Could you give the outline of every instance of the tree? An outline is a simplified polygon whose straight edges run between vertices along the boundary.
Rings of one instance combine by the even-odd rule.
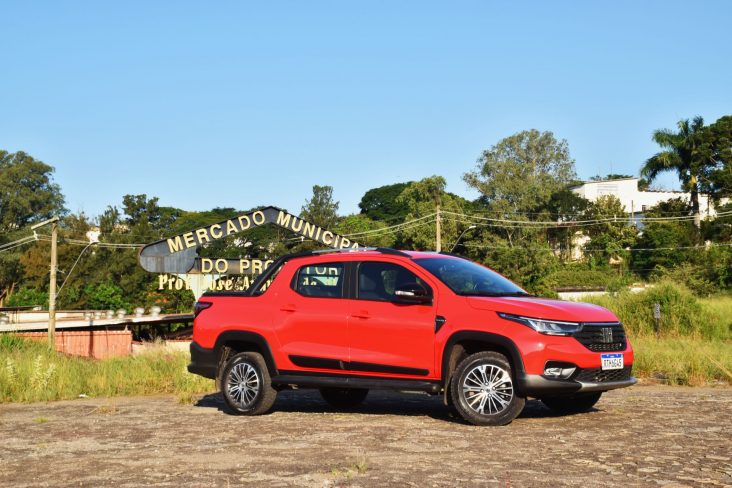
[[[30,224],[48,219],[55,215],[64,215],[66,211],[64,207],[64,198],[58,185],[53,182],[52,176],[54,168],[23,152],[10,153],[0,149],[0,244],[10,242],[29,235],[23,228]],[[24,271],[20,259],[26,248],[18,247],[13,249],[8,249],[0,253],[0,304],[11,295],[22,279]],[[48,274],[48,260],[44,267],[44,276]]]
[[[365,246],[388,247],[393,247],[395,240],[395,233],[387,230],[382,230],[387,226],[384,222],[375,221],[363,214],[353,214],[341,218],[333,230],[339,234],[348,236],[351,234],[357,234],[349,238],[353,241]]]
[[[720,198],[732,196],[732,116],[723,116],[714,123],[706,127],[702,135],[702,141],[700,149],[700,157],[707,162],[706,171],[700,182],[701,189],[709,194],[716,203]]]
[[[591,202],[567,188],[554,192],[546,206],[546,213],[540,212],[537,217],[543,220],[553,220],[559,223],[565,223],[567,226],[554,228],[547,228],[546,234],[548,240],[551,244],[553,249],[558,249],[560,255],[566,261],[570,260],[573,247],[573,238],[577,231],[572,222],[583,219],[584,214]]]
[[[395,201],[406,209],[407,213],[405,221],[409,221],[435,213],[437,206],[443,211],[452,212],[462,214],[470,204],[467,200],[445,191],[446,181],[443,177],[435,175],[409,184]],[[397,241],[399,247],[422,250],[435,249],[436,243],[436,223],[434,217],[411,225],[407,225],[399,230]],[[460,232],[468,226],[448,214],[441,220],[441,238],[445,249],[449,250]]]
[[[64,200],[59,185],[53,182],[52,176],[54,168],[42,162],[23,152],[10,153],[6,151],[0,150],[0,233],[6,233],[23,227],[30,223],[42,221],[57,215],[65,213]]]
[[[513,215],[531,211],[546,204],[554,193],[569,184],[576,179],[574,162],[571,158],[566,140],[557,141],[551,132],[540,132],[534,128],[513,135],[503,139],[482,154],[475,170],[464,174],[466,183],[480,192],[482,200],[494,210]]]
[[[576,180],[574,162],[571,158],[566,140],[557,141],[551,132],[540,132],[535,129],[523,131],[503,139],[482,154],[474,171],[465,173],[463,177],[467,184],[481,192],[480,203],[490,212],[492,217],[515,220],[532,220],[530,215],[545,209],[554,194],[563,189]],[[527,239],[532,240],[538,238],[538,231],[521,225],[504,225],[496,228],[501,235],[507,239],[509,247],[521,244]]]
[[[700,176],[705,173],[710,163],[699,149],[702,144],[702,135],[704,131],[704,122],[702,117],[697,116],[691,122],[687,119],[680,120],[677,125],[679,131],[675,132],[667,129],[659,129],[654,132],[652,138],[663,150],[647,160],[641,170],[641,174],[651,182],[664,172],[672,171],[676,172],[684,190],[690,192],[691,205],[696,227],[700,229],[699,182]]]
[[[584,249],[589,255],[593,263],[600,264],[611,264],[627,257],[626,249],[635,243],[636,229],[630,223],[623,206],[619,199],[612,195],[605,195],[590,203],[585,215],[585,220],[601,220],[586,228],[586,233],[590,239]]]
[[[696,245],[697,240],[696,233],[693,223],[686,221],[668,220],[670,221],[653,221],[645,224],[635,246],[638,250],[633,254],[632,259],[633,268],[637,270],[639,274],[648,276],[656,267],[671,268],[685,262],[692,262],[697,252],[689,249],[677,249]],[[689,210],[689,206],[687,202],[679,197],[657,204],[646,212],[646,217],[662,217],[670,215],[680,215]],[[643,249],[655,249],[647,252]]]
[[[415,182],[411,182],[404,183],[397,183],[383,186],[371,189],[366,192],[359,203],[360,212],[373,220],[380,220],[395,223],[399,221],[404,221],[408,211],[397,199],[406,187]]]
[[[333,227],[336,223],[338,219],[337,212],[339,206],[339,202],[333,200],[333,187],[327,186],[313,185],[313,197],[306,201],[300,214],[301,218],[305,220],[327,229]]]

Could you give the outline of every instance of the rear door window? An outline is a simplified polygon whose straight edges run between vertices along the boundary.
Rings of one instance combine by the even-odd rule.
[[[330,298],[342,298],[344,295],[344,263],[324,263],[315,265],[308,265],[301,267],[295,275],[293,289],[298,293],[307,297]]]

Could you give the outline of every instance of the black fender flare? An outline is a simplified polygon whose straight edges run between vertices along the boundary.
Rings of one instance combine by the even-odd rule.
[[[507,337],[502,335],[488,332],[473,330],[463,330],[454,333],[448,338],[443,349],[441,371],[441,376],[445,389],[447,391],[449,362],[452,349],[456,344],[462,341],[475,341],[482,342],[487,344],[499,346],[510,354],[510,359],[514,368],[515,378],[519,384],[525,375],[524,363],[520,352],[515,343]]]
[[[271,349],[266,339],[261,335],[255,332],[239,330],[226,330],[217,337],[214,348],[216,352],[218,360],[221,361],[221,355],[226,344],[238,342],[246,342],[256,344],[263,356],[271,376],[276,376],[278,372]]]

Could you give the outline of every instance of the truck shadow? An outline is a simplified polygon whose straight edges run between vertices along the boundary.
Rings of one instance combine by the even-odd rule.
[[[434,419],[459,423],[467,424],[452,408],[444,405],[442,396],[436,395],[382,391],[374,391],[370,392],[364,403],[355,408],[344,410],[333,407],[324,401],[317,390],[303,389],[294,391],[288,390],[279,393],[272,412],[311,413],[352,413],[372,415],[426,416]],[[554,413],[537,400],[528,400],[518,419],[526,419],[559,417],[564,416]],[[215,408],[223,413],[230,414],[221,394],[221,392],[204,395],[194,406],[204,408]],[[596,408],[589,412],[597,412]]]

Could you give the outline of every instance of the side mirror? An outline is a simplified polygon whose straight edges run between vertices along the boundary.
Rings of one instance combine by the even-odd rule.
[[[396,288],[394,292],[396,303],[415,304],[430,304],[432,301],[432,293],[419,283],[407,283]]]

